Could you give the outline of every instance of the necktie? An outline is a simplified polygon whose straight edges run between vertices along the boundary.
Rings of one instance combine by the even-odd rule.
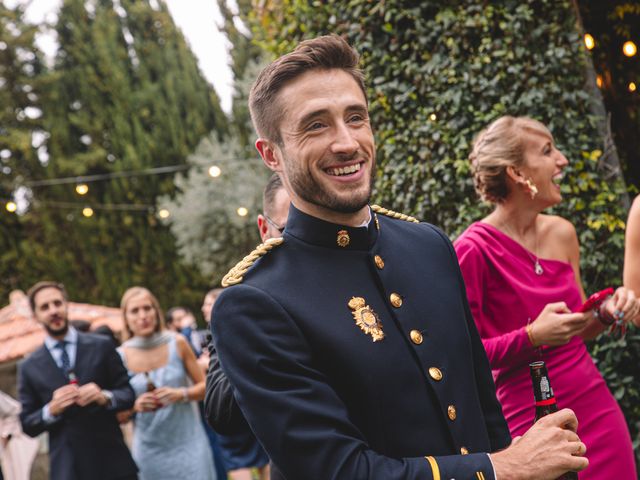
[[[71,369],[70,360],[67,352],[66,347],[67,342],[63,340],[64,341],[60,341],[56,344],[56,348],[61,349],[61,364],[63,372],[67,377]]]

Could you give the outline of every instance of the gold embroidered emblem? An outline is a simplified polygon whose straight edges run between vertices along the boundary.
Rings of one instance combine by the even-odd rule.
[[[337,234],[337,242],[338,246],[343,247],[344,247],[348,246],[350,242],[350,238],[347,230],[339,230]]]
[[[366,334],[371,335],[373,342],[381,340],[385,337],[383,330],[382,324],[379,319],[378,315],[374,312],[372,308],[367,305],[363,297],[352,297],[348,303],[349,308],[354,311],[352,312],[356,325]]]

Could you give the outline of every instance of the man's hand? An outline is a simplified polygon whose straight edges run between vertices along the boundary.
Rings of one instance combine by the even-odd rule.
[[[78,397],[76,401],[77,405],[82,407],[88,405],[92,403],[96,403],[101,406],[105,406],[108,401],[107,397],[103,394],[101,389],[95,383],[91,382],[78,387]]]
[[[580,471],[586,468],[589,462],[584,456],[587,447],[580,440],[576,433],[578,424],[575,414],[570,409],[564,409],[558,412],[546,416],[542,418],[520,438],[513,442],[511,446],[500,452],[491,454],[491,459],[494,465],[496,476],[499,480],[554,480],[568,471]]]
[[[54,390],[52,399],[49,404],[49,413],[53,416],[57,416],[63,413],[66,409],[75,404],[78,397],[78,386],[74,384],[69,384]]]

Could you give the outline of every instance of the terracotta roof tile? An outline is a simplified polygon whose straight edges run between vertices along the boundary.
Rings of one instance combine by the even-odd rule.
[[[0,362],[18,359],[35,350],[43,343],[45,335],[44,328],[34,319],[29,305],[27,296],[21,291],[13,291],[10,296],[10,304],[0,310]],[[118,335],[123,328],[123,322],[119,308],[110,307],[80,303],[68,302],[68,314],[69,320],[83,320],[89,322],[91,331],[102,325],[106,325]]]

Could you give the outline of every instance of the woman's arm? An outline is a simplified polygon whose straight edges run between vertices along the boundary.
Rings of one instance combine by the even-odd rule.
[[[624,269],[623,276],[623,283],[625,287],[633,291],[636,295],[640,293],[640,196],[637,196],[634,201],[629,212],[626,228],[625,241]],[[636,324],[640,323],[636,321]]]
[[[184,336],[177,334],[176,341],[178,354],[182,361],[185,369],[188,375],[194,384],[190,387],[175,388],[169,387],[160,387],[153,391],[153,395],[162,405],[166,405],[183,401],[199,401],[204,399],[205,387],[205,379],[204,374],[201,368],[198,364],[194,353]]]

